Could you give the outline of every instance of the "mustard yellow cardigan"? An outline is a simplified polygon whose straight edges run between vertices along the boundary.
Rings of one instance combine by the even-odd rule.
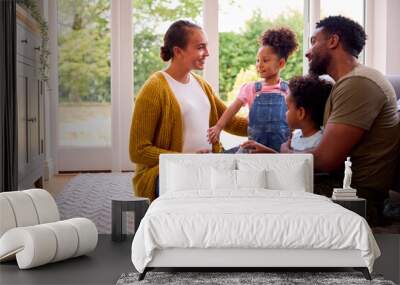
[[[136,196],[146,197],[152,200],[155,198],[155,184],[159,171],[159,155],[167,153],[178,153],[182,152],[183,139],[183,120],[179,104],[162,73],[157,72],[150,76],[141,89],[136,99],[133,114],[130,132],[130,142],[129,147],[130,159],[136,164],[135,173],[133,180],[134,188],[134,192]],[[206,81],[196,74],[191,74],[197,79],[208,98],[211,106],[209,122],[209,126],[214,126],[222,115],[226,108],[224,104],[219,98],[215,96],[211,87]],[[236,117],[226,126],[225,130],[236,135],[247,136],[247,119]],[[222,151],[222,146],[218,143],[212,146],[213,152],[218,152]]]

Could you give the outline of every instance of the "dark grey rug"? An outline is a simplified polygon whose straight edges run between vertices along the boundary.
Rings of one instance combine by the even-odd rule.
[[[148,272],[144,280],[138,282],[138,273],[132,273],[122,274],[115,285],[128,285],[139,284],[137,285],[154,284],[160,285],[167,284],[175,285],[194,284],[211,284],[215,285],[220,284],[224,285],[241,284],[269,284],[277,285],[318,284],[339,285],[368,284],[391,285],[396,285],[392,281],[384,280],[382,276],[378,275],[372,275],[373,281],[366,280],[361,272]]]

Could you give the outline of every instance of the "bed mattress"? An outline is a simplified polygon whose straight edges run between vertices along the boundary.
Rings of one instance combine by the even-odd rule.
[[[344,250],[359,250],[366,266],[371,272],[375,259],[381,254],[368,224],[364,218],[334,203],[328,198],[307,192],[258,189],[249,189],[237,191],[227,191],[209,192],[196,190],[166,193],[152,203],[141,223],[135,235],[132,245],[132,261],[136,269],[140,272],[153,260],[155,250],[171,249],[175,248],[180,249],[321,249]]]

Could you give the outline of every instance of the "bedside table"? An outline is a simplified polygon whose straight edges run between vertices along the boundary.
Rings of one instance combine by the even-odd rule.
[[[135,216],[135,232],[136,232],[142,219],[144,216],[150,204],[150,200],[146,198],[138,197],[133,197],[130,199],[112,199],[112,236],[112,241],[121,241],[125,240],[127,231],[126,228],[127,219],[126,218],[126,212],[133,211]]]
[[[366,218],[366,199],[361,198],[345,199],[332,199],[331,197],[331,200],[335,203],[340,205],[345,208],[354,212],[361,216],[361,217]]]

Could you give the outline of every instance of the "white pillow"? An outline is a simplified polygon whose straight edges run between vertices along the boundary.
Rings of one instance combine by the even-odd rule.
[[[267,188],[267,171],[264,169],[260,170],[236,170],[237,182],[237,188]]]
[[[169,163],[168,167],[168,171],[169,175],[167,181],[167,187],[168,191],[181,191],[197,189],[211,189],[211,176],[210,178],[211,167],[202,166],[200,167],[193,166],[189,166],[182,164]]]
[[[305,165],[303,163],[297,165],[293,168],[288,171],[283,171],[280,169],[272,169],[268,170],[267,174],[268,188],[276,190],[300,191],[306,192],[307,182],[307,178],[304,173],[304,169]]]
[[[211,179],[211,168],[219,169],[223,169],[227,171],[235,169],[236,165],[235,159],[225,159],[222,154],[216,159],[212,160],[208,159],[206,154],[203,154],[201,159],[192,159],[188,156],[182,155],[181,159],[173,161],[169,161],[165,166],[167,176],[165,181],[166,191],[204,190],[212,190]]]
[[[267,187],[265,188],[276,190],[301,191],[307,191],[310,182],[308,178],[309,172],[308,165],[305,161],[282,159],[275,157],[276,158],[264,159],[245,159],[239,158],[237,161],[238,169],[243,170],[254,171],[262,169],[266,169],[266,177]]]
[[[237,186],[236,179],[236,170],[226,169],[217,169],[213,167],[212,169],[211,167],[211,177],[212,184],[211,188],[214,190],[222,189],[227,190],[236,190],[236,184]]]
[[[266,188],[267,184],[266,171],[264,170],[236,170],[218,169],[212,168],[211,173],[212,173],[211,177],[212,185],[212,190],[237,190],[243,188]]]

